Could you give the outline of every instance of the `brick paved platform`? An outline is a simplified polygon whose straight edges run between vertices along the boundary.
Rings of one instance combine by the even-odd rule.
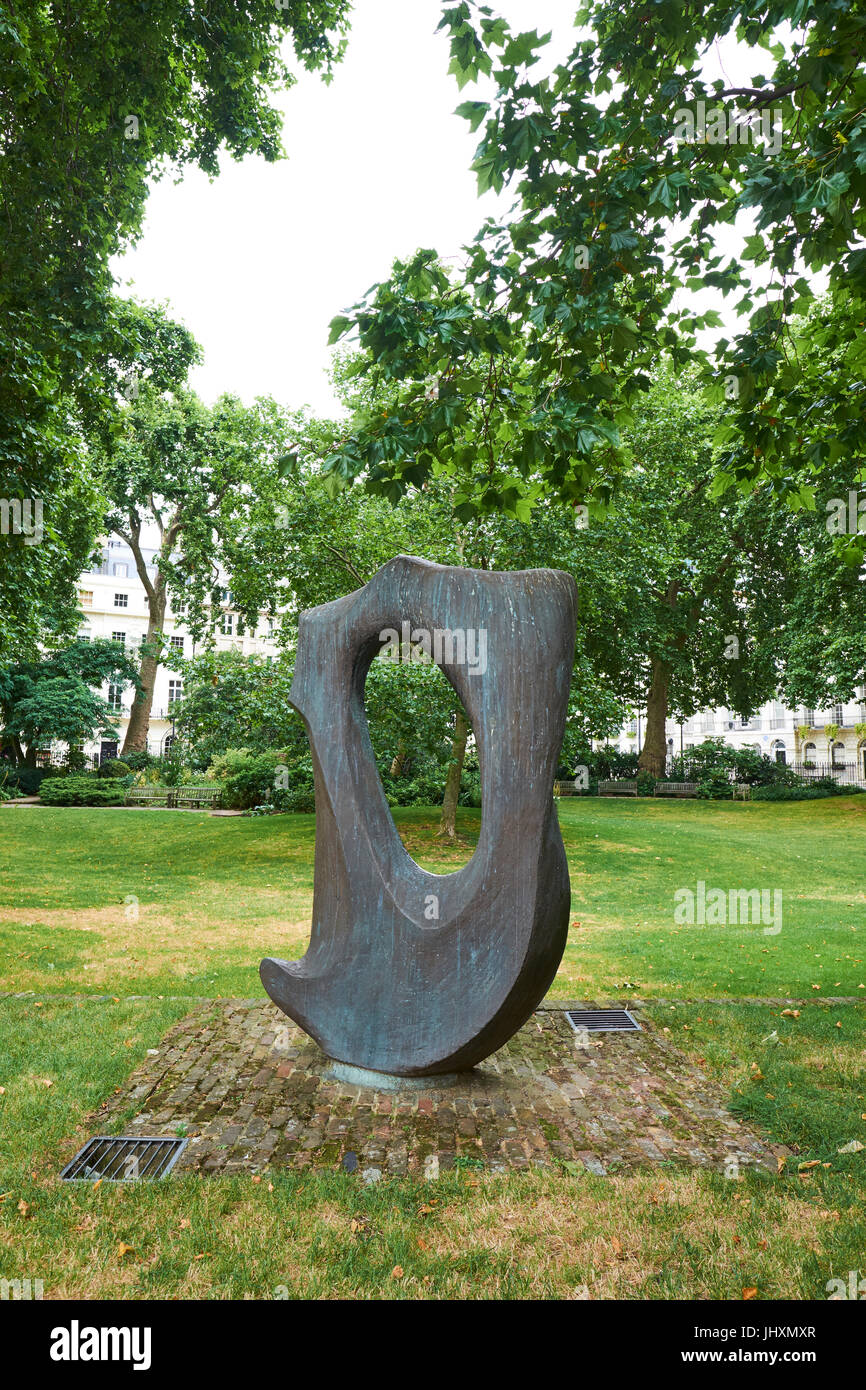
[[[211,1173],[258,1171],[268,1166],[343,1168],[373,1182],[384,1174],[433,1176],[456,1162],[493,1171],[568,1162],[596,1173],[669,1161],[722,1168],[734,1157],[740,1165],[776,1168],[775,1152],[725,1109],[723,1093],[673,1046],[642,1009],[633,1009],[646,1031],[603,1035],[581,1048],[561,1007],[540,1010],[508,1044],[456,1086],[407,1091],[374,1091],[329,1078],[327,1058],[268,1001],[221,1000],[199,1005],[173,1028],[122,1089],[89,1118],[91,1134],[117,1129],[132,1105],[137,1116],[121,1124],[123,1133],[159,1136],[185,1133],[191,1138],[177,1167]]]

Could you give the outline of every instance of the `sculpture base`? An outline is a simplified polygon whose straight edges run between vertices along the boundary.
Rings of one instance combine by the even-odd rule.
[[[416,1091],[437,1090],[454,1086],[466,1081],[473,1076],[474,1070],[419,1076],[407,1076],[381,1072],[327,1059],[328,1064],[323,1073],[324,1078],[381,1091]]]

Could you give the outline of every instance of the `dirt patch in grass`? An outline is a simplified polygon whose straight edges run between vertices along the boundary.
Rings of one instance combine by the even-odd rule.
[[[180,920],[155,905],[120,904],[94,909],[18,910],[0,909],[0,926],[4,923],[39,930],[29,950],[8,952],[8,970],[14,988],[21,988],[25,975],[29,986],[36,971],[42,984],[54,953],[63,958],[68,948],[63,933],[88,934],[83,945],[80,935],[76,944],[76,960],[63,967],[65,984],[77,978],[88,987],[120,978],[144,980],[167,973],[181,978],[201,971],[210,951],[256,959],[275,952],[301,953],[310,935],[310,919],[288,921],[278,916],[255,922],[217,922],[204,918]]]
[[[778,1297],[796,1297],[796,1276],[791,1255],[795,1245],[818,1251],[823,1232],[839,1218],[837,1213],[817,1210],[813,1204],[790,1196],[782,1203],[773,1202],[775,1219],[765,1226],[746,1193],[732,1192],[711,1200],[704,1175],[678,1171],[661,1179],[638,1173],[608,1178],[606,1187],[589,1181],[544,1192],[528,1202],[524,1192],[510,1191],[506,1183],[483,1183],[475,1204],[445,1211],[427,1241],[432,1252],[456,1261],[469,1248],[488,1251],[531,1272],[530,1296],[542,1297],[552,1285],[568,1296],[563,1285],[570,1275],[590,1299],[634,1297],[650,1282],[663,1277],[668,1265],[689,1251],[691,1298],[739,1297],[742,1288],[760,1281]]]

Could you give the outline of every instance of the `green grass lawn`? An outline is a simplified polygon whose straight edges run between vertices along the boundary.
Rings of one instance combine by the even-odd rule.
[[[583,1285],[593,1298],[744,1298],[825,1298],[827,1280],[866,1268],[864,1152],[838,1153],[853,1141],[866,1143],[866,1005],[824,1005],[830,995],[864,996],[864,798],[785,805],[603,801],[561,802],[560,815],[572,874],[574,926],[554,994],[571,997],[655,996],[654,1017],[729,1092],[731,1108],[795,1154],[778,1177],[749,1172],[739,1180],[671,1166],[601,1178],[562,1172],[444,1174],[435,1184],[389,1178],[371,1188],[340,1172],[221,1178],[175,1177],[162,1186],[64,1186],[56,1175],[72,1144],[87,1137],[86,1118],[188,1009],[182,995],[260,995],[257,962],[262,954],[300,955],[306,946],[312,890],[313,817],[215,818],[195,813],[36,808],[0,811],[0,991],[34,991],[29,997],[0,999],[0,1278],[43,1278],[46,1297],[242,1297],[503,1298],[571,1297]],[[784,923],[776,936],[755,927],[686,927],[674,923],[674,893],[699,881],[725,889],[761,887],[783,891]],[[456,849],[435,841],[435,813],[413,808],[394,813],[405,842],[424,867],[449,872],[471,854],[479,813],[463,812]],[[767,1004],[726,1003],[724,997],[791,995],[809,1000],[794,1018]]]
[[[787,1027],[764,1006],[658,1006],[657,1018],[731,1090],[732,1106],[799,1151],[778,1177],[748,1172],[740,1180],[670,1166],[607,1177],[538,1171],[497,1176],[452,1172],[433,1183],[389,1178],[369,1188],[342,1172],[203,1178],[177,1175],[162,1185],[63,1185],[56,1175],[72,1144],[88,1137],[82,1121],[184,1010],[183,1001],[74,999],[0,999],[0,1277],[42,1279],[46,1298],[356,1297],[361,1298],[569,1298],[583,1285],[594,1299],[741,1298],[755,1288],[759,1299],[825,1298],[827,1280],[864,1267],[866,1192],[860,1155],[838,1155],[837,1150],[866,1132],[862,1062],[866,1031],[866,1006],[804,1006],[800,1018]]]
[[[866,995],[866,796],[787,804],[565,799],[558,804],[572,878],[572,928],[552,994],[559,998],[629,995],[656,997]],[[259,994],[258,960],[267,954],[295,958],[306,950],[312,905],[314,817],[216,818],[197,813],[38,808],[0,811],[0,990],[253,996]],[[782,930],[766,933],[761,925],[676,925],[674,894],[703,880],[709,888],[781,891]],[[477,837],[480,812],[460,812],[460,845],[450,848],[435,839],[436,814],[426,808],[397,809],[395,819],[412,853],[427,869],[448,873],[468,858]]]

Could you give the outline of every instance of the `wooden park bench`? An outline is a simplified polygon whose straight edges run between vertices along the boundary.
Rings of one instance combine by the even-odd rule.
[[[751,789],[750,785],[745,783],[735,782],[733,785],[733,800],[740,799],[744,801],[749,800],[751,796]]]
[[[638,795],[638,789],[637,781],[634,778],[630,780],[615,780],[599,782],[598,787],[598,792],[599,796],[606,795]]]
[[[575,795],[575,787],[576,785],[574,781],[560,780],[555,780],[553,788],[553,793],[554,797],[569,796]]]
[[[692,797],[697,795],[697,784],[690,782],[657,781],[654,790],[654,795],[669,795],[681,797]]]
[[[150,806],[162,804],[172,808],[176,789],[164,787],[142,786],[129,788],[124,801],[127,806],[141,805]]]
[[[193,807],[198,809],[204,806],[212,808],[219,803],[220,793],[220,788],[212,786],[182,786],[174,789],[175,798],[174,805],[178,807]]]
[[[131,806],[137,805],[150,806],[163,805],[168,808],[192,808],[199,809],[203,807],[213,808],[219,802],[220,788],[211,786],[194,786],[164,787],[142,786],[130,788],[126,796],[126,805]]]

